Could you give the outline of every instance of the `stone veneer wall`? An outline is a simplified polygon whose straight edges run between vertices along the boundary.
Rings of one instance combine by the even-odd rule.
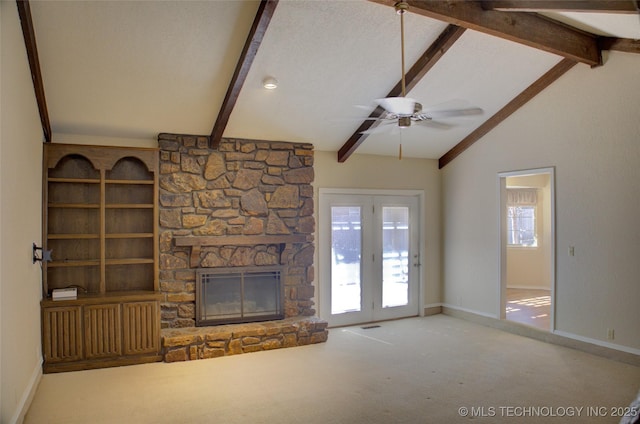
[[[158,140],[160,152],[160,289],[165,298],[161,305],[162,328],[195,327],[195,291],[196,269],[200,267],[237,267],[281,264],[285,266],[284,278],[285,294],[284,302],[285,318],[314,315],[313,259],[314,251],[313,234],[315,230],[313,192],[313,148],[312,144],[223,139],[217,151],[209,148],[209,137],[188,135],[160,134]],[[191,266],[191,246],[176,246],[175,237],[204,236],[210,237],[251,236],[306,235],[306,241],[301,243],[278,244],[202,246],[195,268]]]

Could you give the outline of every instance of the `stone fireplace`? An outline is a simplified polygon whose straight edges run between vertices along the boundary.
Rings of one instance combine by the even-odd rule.
[[[166,351],[173,351],[173,358],[199,358],[207,355],[205,351],[213,348],[201,336],[201,344],[193,351],[193,344],[186,346],[176,341],[183,334],[212,334],[212,330],[196,330],[196,324],[207,325],[225,322],[241,322],[256,321],[250,312],[225,320],[198,319],[199,302],[198,275],[207,272],[224,274],[235,280],[248,269],[267,272],[278,268],[281,294],[279,310],[260,319],[283,318],[283,324],[253,324],[265,338],[258,343],[253,331],[244,324],[236,339],[232,332],[221,348],[219,339],[216,345],[225,354],[256,350],[256,342],[261,346],[282,347],[300,344],[291,337],[304,343],[326,341],[326,324],[315,318],[313,277],[314,233],[315,229],[313,191],[313,148],[312,144],[229,139],[222,139],[218,149],[209,149],[209,137],[160,133],[158,140],[160,151],[160,289],[164,296],[161,306],[161,323]],[[276,337],[268,333],[278,333],[274,328],[284,330]],[[224,329],[216,328],[215,334],[225,333]],[[176,353],[177,345],[187,353]],[[234,302],[228,301],[224,308],[232,307]],[[208,315],[215,315],[213,306]]]

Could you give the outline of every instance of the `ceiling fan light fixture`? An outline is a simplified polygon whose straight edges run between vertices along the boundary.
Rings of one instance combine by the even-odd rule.
[[[414,99],[405,97],[386,97],[388,98],[377,99],[376,102],[386,110],[394,114],[401,116],[409,116],[413,114],[415,110],[416,101]]]
[[[272,90],[276,89],[278,86],[278,80],[272,77],[267,77],[263,79],[263,86],[265,89]]]

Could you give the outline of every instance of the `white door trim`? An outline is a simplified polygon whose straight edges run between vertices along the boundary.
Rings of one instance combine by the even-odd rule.
[[[339,194],[377,196],[400,196],[417,197],[418,211],[419,239],[418,243],[419,253],[419,264],[428,263],[425,259],[425,219],[424,215],[425,207],[425,195],[424,190],[407,189],[409,190],[377,189],[337,188],[318,188],[318,195],[317,219],[318,225],[318,243],[316,251],[316,259],[318,264],[316,277],[317,281],[316,300],[318,315],[324,319],[325,302],[330,302],[328,291],[323,283],[326,278],[330,278],[331,268],[326,255],[322,253],[323,248],[330,244],[330,235],[328,231],[323,231],[326,226],[330,226],[330,217],[323,214],[323,199],[326,195]],[[425,283],[423,266],[420,266],[417,271],[418,285],[418,298],[416,315],[424,316],[424,303]]]

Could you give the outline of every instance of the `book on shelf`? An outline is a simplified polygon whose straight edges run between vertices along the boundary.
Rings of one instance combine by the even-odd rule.
[[[54,289],[52,292],[52,299],[55,300],[64,300],[77,299],[77,288],[73,287],[69,288]]]

